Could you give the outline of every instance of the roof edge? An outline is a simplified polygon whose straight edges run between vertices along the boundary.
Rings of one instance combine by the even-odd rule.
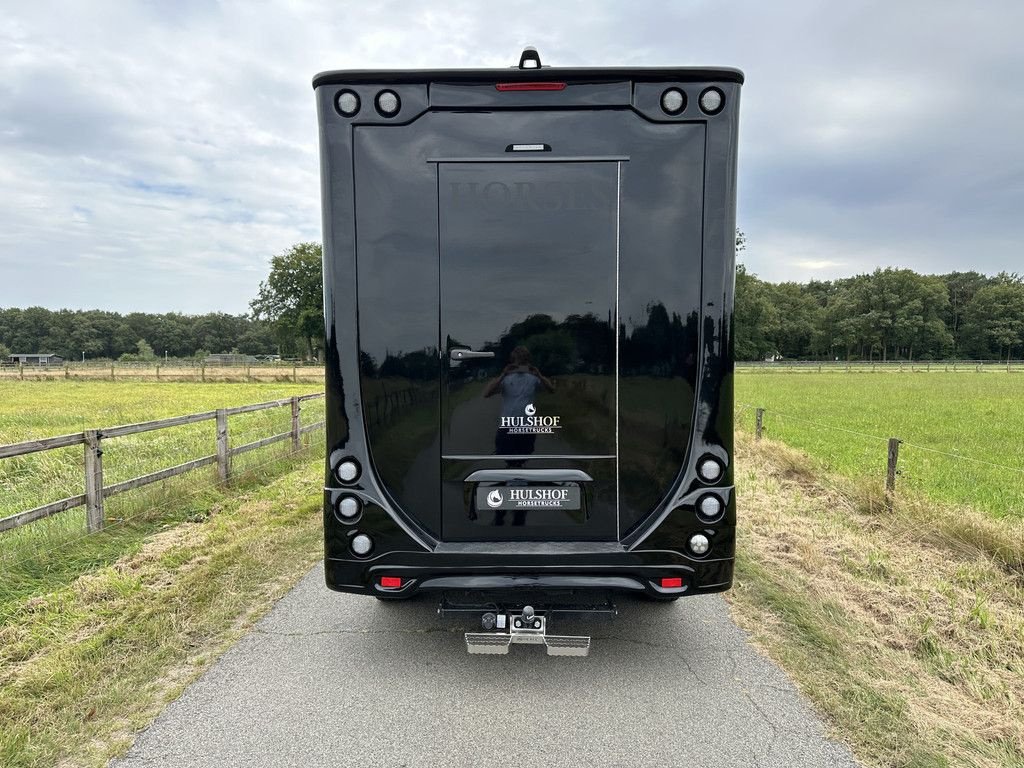
[[[369,70],[332,70],[319,73],[312,79],[313,86],[368,83],[396,84],[441,81],[449,83],[492,83],[496,81],[583,81],[636,79],[678,81],[721,81],[740,84],[744,83],[744,73],[737,68],[719,67],[702,68],[694,67],[598,67],[566,68],[546,67],[521,69],[517,67],[477,69]]]

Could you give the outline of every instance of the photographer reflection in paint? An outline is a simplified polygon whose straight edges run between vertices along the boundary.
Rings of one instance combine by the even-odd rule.
[[[486,399],[500,392],[502,399],[501,419],[503,423],[526,416],[534,416],[534,399],[543,390],[553,394],[555,390],[554,383],[540,372],[532,363],[529,350],[520,344],[511,351],[509,363],[498,376],[489,383],[482,394]],[[519,430],[505,426],[498,426],[495,438],[495,451],[496,455],[525,456],[533,453],[536,440],[536,433]],[[509,461],[509,466],[521,466],[522,462]]]

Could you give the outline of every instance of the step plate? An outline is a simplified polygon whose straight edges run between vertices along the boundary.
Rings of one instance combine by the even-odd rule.
[[[505,655],[509,653],[509,649],[512,644],[523,644],[544,645],[549,656],[588,656],[591,642],[590,636],[546,635],[546,617],[538,615],[528,622],[523,622],[519,616],[512,614],[505,614],[500,617],[498,625],[504,628],[486,632],[466,632],[465,637],[467,651],[472,654],[482,654]]]
[[[468,652],[472,654],[483,654],[508,655],[512,637],[508,633],[492,632],[474,632],[465,634],[465,640]]]

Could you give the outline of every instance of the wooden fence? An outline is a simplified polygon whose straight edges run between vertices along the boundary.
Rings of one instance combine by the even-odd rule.
[[[136,363],[69,363],[58,365],[0,365],[0,381],[5,380],[37,381],[41,380],[112,381],[218,382],[275,382],[284,381],[312,383],[324,381],[324,365],[275,364],[207,365],[199,363],[193,365],[173,361],[169,363],[140,364]]]
[[[87,528],[91,532],[104,528],[104,500],[109,497],[209,465],[216,464],[218,478],[223,484],[231,477],[231,457],[278,442],[291,439],[293,451],[300,450],[302,435],[325,426],[323,420],[304,426],[300,424],[301,402],[324,397],[322,392],[272,401],[103,429],[87,430],[83,432],[0,446],[1,459],[83,444],[85,452],[84,493],[0,518],[1,532],[84,505],[86,509]],[[103,475],[103,442],[118,437],[191,424],[204,421],[216,421],[216,453],[118,483],[104,486]],[[291,427],[288,431],[234,447],[229,442],[229,416],[281,407],[291,407]]]

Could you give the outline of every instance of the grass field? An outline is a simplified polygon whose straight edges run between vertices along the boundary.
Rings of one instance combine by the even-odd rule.
[[[194,413],[304,394],[318,389],[309,384],[218,384],[75,382],[0,382],[0,444]],[[84,453],[82,446],[73,447],[0,460],[0,517],[82,492]],[[215,452],[215,426],[213,422],[201,423],[113,439],[104,444],[104,478],[107,485]],[[290,412],[283,408],[240,415],[230,419],[231,438],[235,445],[287,430],[290,423]],[[323,403],[309,401],[303,405],[306,424],[318,419]]]
[[[826,467],[851,477],[885,478],[887,438],[897,437],[906,442],[900,448],[898,488],[917,490],[939,501],[974,506],[994,516],[1024,518],[1024,376],[1013,373],[909,373],[776,373],[740,372],[736,377],[737,425],[750,432],[754,429],[754,407],[764,407],[767,436],[802,449]]]
[[[106,528],[101,536],[85,536],[84,508],[76,508],[0,535],[0,621],[21,601],[71,579],[93,567],[111,562],[158,529],[204,515],[219,493],[214,490],[215,468],[207,467],[105,501]],[[127,383],[58,381],[54,382],[0,382],[0,444],[205,411],[284,398],[317,390],[310,384],[263,384]],[[208,421],[103,441],[105,486],[215,453],[215,424]],[[0,517],[83,492],[84,448],[77,446],[0,460]],[[238,486],[262,481],[294,466],[296,460],[309,461],[309,457],[289,457],[290,445],[287,441],[234,457],[231,467]],[[276,408],[230,417],[230,443],[235,446],[290,429],[290,408]],[[302,421],[307,424],[323,419],[323,400],[303,402]],[[320,447],[323,432],[307,434],[306,443]]]

